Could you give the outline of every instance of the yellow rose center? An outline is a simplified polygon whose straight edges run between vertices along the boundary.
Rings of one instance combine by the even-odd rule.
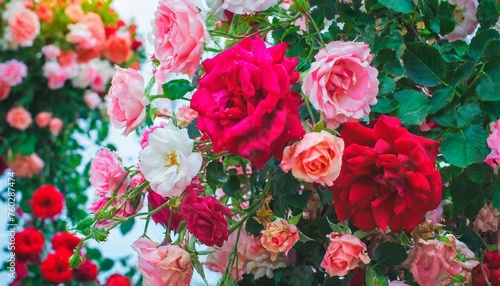
[[[176,151],[172,151],[164,155],[164,160],[165,158],[166,163],[165,167],[170,168],[168,167],[177,166],[179,167],[180,165],[177,159],[177,155]]]

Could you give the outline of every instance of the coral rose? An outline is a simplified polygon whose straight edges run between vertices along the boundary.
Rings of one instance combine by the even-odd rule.
[[[299,239],[300,239],[298,230],[295,225],[291,224],[287,221],[281,218],[277,218],[276,220],[267,224],[265,229],[260,233],[262,233],[261,240],[262,246],[266,249],[271,253],[271,260],[274,261],[279,253],[283,253],[287,254],[288,252]]]
[[[91,164],[89,181],[96,190],[99,196],[110,198],[115,191],[124,194],[127,188],[128,182],[129,181],[128,174],[122,166],[116,153],[102,147],[101,150],[97,153],[96,157],[92,159]]]
[[[22,131],[26,130],[32,122],[32,118],[30,113],[25,109],[22,107],[16,107],[11,109],[10,109],[6,116],[6,120],[8,124],[12,127]]]
[[[33,262],[37,261],[43,250],[45,240],[41,232],[35,228],[28,227],[23,230],[15,234],[15,245],[14,252],[16,255],[16,259],[20,262]]]
[[[332,276],[345,276],[348,272],[350,270],[357,268],[362,263],[366,264],[370,263],[370,259],[367,254],[367,249],[365,244],[360,239],[353,235],[333,232],[326,236],[331,240],[323,260],[320,266],[325,269],[328,274]]]
[[[29,202],[31,208],[35,217],[44,219],[47,218],[53,218],[57,215],[60,214],[64,205],[64,197],[55,186],[51,185],[43,185],[38,188],[33,194]]]
[[[327,47],[319,51],[315,57],[315,62],[313,62],[309,71],[303,81],[302,90],[307,96],[314,107],[321,112],[329,128],[336,128],[341,124],[345,122],[355,122],[359,121],[370,113],[370,107],[377,103],[376,95],[378,94],[378,88],[379,82],[377,78],[378,70],[370,65],[373,55],[371,55],[369,46],[361,42],[345,42],[335,41],[328,44]]]
[[[153,22],[153,33],[154,39],[153,44],[155,49],[154,58],[160,62],[158,69],[155,75],[160,84],[166,82],[166,73],[182,73],[187,74],[192,77],[197,69],[200,61],[201,54],[204,48],[204,41],[208,40],[208,35],[206,31],[205,22],[201,17],[200,13],[192,1],[188,0],[180,0],[174,1],[162,0],[159,4]]]
[[[36,124],[41,128],[48,126],[52,118],[52,117],[51,113],[47,112],[41,112],[36,115],[35,120]]]
[[[63,123],[61,119],[53,117],[50,121],[49,125],[49,129],[52,134],[56,134],[60,132],[61,131],[63,127]]]
[[[276,0],[224,0],[221,7],[235,14],[254,14],[257,12],[263,11],[275,5],[280,1]]]
[[[144,89],[144,79],[139,73],[139,72],[133,69],[127,69],[117,68],[117,71],[111,83],[111,87],[108,94],[108,101],[107,112],[113,125],[117,128],[121,128],[125,127],[123,134],[127,135],[134,130],[145,120],[146,114],[145,106],[150,102],[145,96]]]
[[[36,13],[27,9],[20,9],[13,14],[8,20],[8,24],[14,41],[18,44],[22,46],[28,46],[32,45],[33,41],[40,32],[40,23]]]
[[[423,220],[426,212],[436,209],[441,201],[442,182],[440,174],[436,167],[436,159],[438,152],[438,142],[411,134],[406,128],[402,127],[399,119],[383,115],[374,124],[372,129],[357,123],[345,123],[340,134],[346,145],[342,160],[342,167],[339,177],[330,188],[333,193],[335,208],[339,221],[352,219],[354,225],[366,231],[371,230],[378,226],[385,231],[388,226],[394,232],[411,231]]]
[[[307,133],[300,142],[295,143],[291,146],[286,147],[284,151],[283,159],[280,165],[284,172],[291,170],[294,177],[305,180],[309,182],[314,182],[330,186],[332,185],[334,180],[339,176],[342,163],[342,155],[344,148],[344,141],[337,137],[326,131]]]
[[[303,136],[305,132],[301,123],[298,112],[298,108],[301,98],[297,92],[291,90],[291,85],[297,82],[299,74],[294,71],[299,59],[285,57],[286,47],[284,43],[267,49],[265,43],[259,38],[246,38],[237,44],[214,57],[203,62],[206,73],[199,81],[199,87],[193,95],[191,102],[191,108],[198,112],[197,125],[200,131],[208,133],[213,144],[213,152],[219,153],[225,150],[251,160],[251,165],[260,168],[273,156],[281,160],[285,146],[288,142],[296,140]]]
[[[131,45],[131,40],[130,36],[128,32],[122,34],[118,33],[111,36],[106,40],[104,53],[107,58],[112,62],[116,64],[122,64],[126,62],[130,58],[132,54]]]
[[[53,16],[54,12],[52,9],[50,9],[46,3],[42,3],[38,5],[38,6],[35,10],[36,15],[37,15],[40,20],[46,23],[51,23],[52,21]]]
[[[21,155],[17,155],[14,160],[9,166],[14,173],[16,177],[23,178],[30,178],[39,173],[40,173],[44,166],[44,161],[36,154],[32,154],[28,156]]]
[[[225,217],[230,217],[231,212],[227,207],[223,205],[213,197],[209,196],[201,196],[191,195],[185,197],[181,204],[181,208],[180,215],[184,217],[187,225],[187,229],[202,243],[208,246],[216,245],[220,247],[228,238],[228,232],[229,228]]]
[[[0,101],[5,100],[8,96],[11,90],[11,86],[4,81],[2,80],[0,80]]]
[[[81,21],[85,15],[85,13],[82,8],[81,5],[77,4],[69,4],[65,9],[65,13],[72,21],[77,22]]]
[[[193,268],[190,256],[188,252],[176,245],[170,245],[160,246],[156,243],[141,237],[132,244],[132,248],[138,253],[138,259],[137,266],[142,274],[145,286],[182,286],[189,285],[193,274]]]

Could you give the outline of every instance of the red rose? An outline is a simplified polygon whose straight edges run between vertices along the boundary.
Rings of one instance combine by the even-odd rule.
[[[38,260],[39,256],[43,252],[44,244],[45,240],[42,234],[37,229],[33,228],[25,228],[24,230],[15,234],[15,247],[14,252],[18,261],[21,262],[33,262]]]
[[[23,285],[22,282],[22,281],[25,277],[29,276],[29,272],[27,267],[25,263],[22,263],[18,261],[16,261],[15,268],[15,278],[11,283],[9,286],[19,286]]]
[[[130,279],[119,274],[112,274],[108,279],[105,285],[106,286],[131,286],[131,284]]]
[[[86,259],[83,264],[81,264],[79,268],[75,269],[73,273],[73,277],[75,281],[84,282],[88,282],[95,281],[97,277],[98,273],[98,268],[96,264],[92,262],[88,259]]]
[[[65,283],[71,280],[74,271],[70,268],[69,259],[73,253],[64,249],[60,249],[54,253],[49,253],[44,261],[40,265],[41,274],[46,281],[57,284],[61,283]]]
[[[78,244],[80,243],[81,239],[75,235],[67,232],[62,232],[55,234],[52,239],[52,248],[56,251],[62,248],[66,249],[69,251],[74,251]]]
[[[33,195],[29,203],[32,209],[34,216],[38,218],[52,218],[61,213],[64,203],[64,197],[58,190],[55,186],[51,185],[43,185],[36,190]]]
[[[154,210],[156,209],[165,203],[168,202],[168,198],[165,198],[153,191],[148,191],[148,201],[150,205],[150,210]],[[152,216],[153,221],[158,224],[158,223],[162,224],[167,229],[170,215],[170,207],[165,207],[161,209],[161,210],[154,214]],[[176,231],[179,224],[182,219],[181,215],[177,213],[173,213],[171,221],[170,229]]]
[[[294,71],[299,59],[285,57],[286,47],[284,43],[267,49],[264,43],[260,38],[247,38],[211,59],[205,60],[202,64],[206,73],[200,80],[198,90],[192,95],[191,108],[199,113],[197,124],[198,128],[209,135],[213,144],[213,152],[219,153],[225,150],[249,159],[254,167],[261,168],[273,155],[280,161],[286,144],[291,141],[297,140],[305,134],[299,118],[298,109],[301,98],[297,92],[290,90],[291,85],[296,83],[300,74]]]
[[[372,129],[357,123],[345,123],[340,135],[345,141],[345,148],[342,161],[342,167],[340,175],[331,188],[334,199],[335,209],[339,220],[343,221],[352,218],[354,225],[365,231],[380,227],[383,231],[389,226],[392,231],[397,232],[413,230],[423,219],[426,212],[435,209],[441,201],[442,182],[440,174],[435,168],[439,143],[435,141],[411,134],[406,128],[402,127],[400,121],[396,118],[382,115],[375,123]]]
[[[488,252],[485,255],[484,263],[483,264],[484,272],[489,281],[491,286],[500,286],[500,253]],[[488,285],[485,280],[485,278],[480,268],[482,264],[478,264],[472,271],[473,277],[473,286],[486,286]]]
[[[180,213],[184,218],[186,222],[188,230],[202,243],[208,246],[216,245],[221,247],[224,241],[228,240],[228,225],[225,216],[230,216],[231,214],[230,210],[213,197],[209,196],[186,196],[181,204],[181,209]]]

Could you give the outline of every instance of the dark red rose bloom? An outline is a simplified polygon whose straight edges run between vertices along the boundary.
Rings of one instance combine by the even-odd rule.
[[[15,268],[15,279],[11,282],[10,286],[21,286],[22,284],[22,280],[29,275],[29,272],[27,267],[26,264],[19,261],[16,261]]]
[[[149,204],[149,209],[153,211],[168,201],[169,199],[163,197],[157,193],[153,191],[149,191],[147,196]],[[165,207],[161,209],[161,210],[154,214],[152,216],[153,221],[158,224],[162,224],[167,229],[170,215],[170,207]],[[183,217],[178,213],[173,212],[170,229],[176,231]]]
[[[300,74],[294,71],[299,59],[285,57],[286,47],[284,43],[267,49],[264,43],[260,38],[247,38],[211,59],[205,60],[202,64],[206,73],[200,80],[198,89],[193,95],[191,102],[191,108],[199,113],[197,125],[201,132],[206,132],[210,137],[213,144],[213,152],[219,153],[225,150],[249,159],[254,167],[260,168],[273,156],[281,160],[284,148],[287,143],[298,139],[305,134],[298,113],[298,108],[301,98],[297,92],[290,90],[291,85],[297,82]]]
[[[96,264],[92,262],[88,259],[85,259],[84,263],[81,264],[80,267],[74,270],[73,275],[74,280],[80,282],[88,282],[95,281],[97,277],[99,269],[98,268]]]
[[[399,119],[383,115],[375,123],[372,129],[357,123],[344,123],[340,136],[344,139],[345,147],[340,175],[331,188],[334,199],[335,208],[339,221],[352,219],[355,226],[365,231],[379,227],[384,231],[388,226],[394,232],[400,232],[404,229],[409,232],[421,223],[426,212],[435,209],[441,201],[442,182],[440,174],[435,168],[439,142],[411,134],[406,128],[402,127]]]
[[[225,216],[229,217],[231,213],[229,209],[223,205],[213,197],[209,196],[186,196],[181,204],[181,209],[180,213],[184,218],[187,224],[187,229],[202,243],[208,246],[216,245],[220,247],[228,238],[228,224]]]
[[[44,248],[44,244],[45,240],[42,234],[37,229],[33,228],[25,228],[24,230],[15,234],[15,247],[14,252],[18,261],[21,262],[33,262],[37,261]]]
[[[61,213],[64,203],[64,197],[58,190],[55,186],[51,185],[43,185],[36,190],[33,195],[29,203],[32,209],[34,216],[38,218],[52,218]]]
[[[78,244],[80,243],[81,239],[75,235],[67,232],[62,232],[55,234],[52,239],[52,248],[56,251],[62,248],[66,249],[70,251],[74,251]]]
[[[46,281],[57,284],[61,283],[65,283],[71,280],[74,271],[70,268],[69,259],[73,253],[65,249],[61,249],[53,253],[49,253],[44,261],[40,265],[41,274]]]
[[[500,286],[500,254],[492,252],[485,253],[485,257],[483,265],[484,271],[491,285],[492,286]],[[472,271],[473,276],[473,280],[474,286],[486,286],[488,285],[485,280],[484,276],[480,268],[482,265],[477,265]]]
[[[105,285],[106,286],[131,286],[131,284],[130,279],[119,274],[112,274],[108,279]]]

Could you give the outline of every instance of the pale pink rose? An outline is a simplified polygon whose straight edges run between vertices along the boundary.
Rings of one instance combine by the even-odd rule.
[[[5,100],[8,96],[10,92],[11,88],[11,86],[6,83],[2,80],[0,80],[0,101]]]
[[[371,55],[369,46],[361,42],[345,42],[335,41],[330,43],[315,56],[315,62],[312,63],[310,71],[308,72],[303,81],[302,90],[307,96],[314,107],[322,113],[322,117],[327,121],[327,127],[335,129],[341,124],[345,122],[355,122],[359,121],[370,113],[370,107],[377,103],[376,95],[378,94],[378,88],[379,82],[377,78],[378,70],[370,65],[374,55]]]
[[[177,245],[168,244],[168,245],[162,246],[145,238],[141,237],[132,244],[132,248],[138,253],[138,257],[137,268],[141,271],[144,281],[144,286],[182,286],[189,285],[193,274],[193,268],[190,256],[188,252]]]
[[[176,116],[178,121],[178,125],[181,127],[187,127],[190,123],[193,120],[198,117],[198,113],[185,104],[178,109]]]
[[[144,182],[145,182],[145,180],[144,176],[140,173],[136,175],[135,175],[131,180],[129,188],[131,189],[135,188]]]
[[[138,127],[145,120],[146,114],[145,106],[150,102],[145,96],[144,89],[144,79],[135,69],[127,69],[117,68],[117,71],[112,81],[108,96],[108,101],[107,112],[113,125],[117,128],[121,128],[125,127],[123,134],[127,135]]]
[[[14,160],[9,166],[14,173],[16,177],[23,178],[30,178],[40,173],[44,166],[44,161],[36,154],[32,154],[28,156],[17,155]]]
[[[353,235],[333,232],[326,236],[331,240],[321,265],[330,276],[345,276],[348,272],[348,271],[359,267],[361,263],[367,264],[371,261],[367,254],[367,247],[360,239]]]
[[[472,269],[480,262],[476,260],[467,260],[463,262],[456,258],[458,254],[462,254],[467,258],[474,259],[475,255],[465,244],[457,240],[455,236],[449,234],[445,236],[450,240],[451,244],[444,243],[436,239],[428,240],[419,239],[415,246],[411,249],[407,259],[403,264],[404,267],[409,268],[412,272],[415,280],[422,286],[448,285],[452,282],[451,278],[460,275],[464,277],[464,282],[468,283],[470,279]]]
[[[48,126],[51,121],[52,117],[51,113],[47,112],[41,112],[36,115],[35,120],[36,124],[41,128]]]
[[[492,168],[496,168],[500,163],[500,120],[498,120],[498,121],[490,123],[490,131],[491,133],[487,139],[487,143],[489,148],[491,149],[491,153],[486,157],[485,162],[491,166]]]
[[[101,105],[102,101],[99,95],[95,92],[90,90],[86,90],[84,93],[84,101],[89,108],[93,110]]]
[[[60,132],[63,126],[63,123],[61,119],[53,117],[50,121],[49,125],[49,129],[52,134],[56,134]]]
[[[21,83],[23,79],[27,74],[27,66],[23,63],[16,60],[11,60],[5,63],[0,63],[0,78],[6,83],[11,86],[15,86]]]
[[[7,114],[6,116],[6,120],[8,124],[12,127],[17,129],[23,131],[28,128],[31,123],[32,123],[32,119],[31,115],[27,110],[22,107],[18,107],[14,108],[11,108]]]
[[[129,181],[128,174],[124,169],[121,164],[116,153],[104,148],[102,148],[91,162],[89,181],[96,190],[99,196],[110,198],[114,192],[125,193]]]
[[[273,270],[280,268],[284,268],[290,265],[290,260],[283,253],[279,253],[273,260],[273,253],[271,253],[262,245],[261,241],[262,237],[256,237],[250,239],[247,246],[246,259],[247,262],[246,267],[246,274],[253,274],[255,280],[265,276],[269,278],[273,278],[274,274]]]
[[[342,163],[342,156],[344,148],[344,143],[343,139],[335,136],[328,132],[324,131],[307,133],[302,140],[292,145],[285,148],[282,161],[280,165],[283,171],[287,172],[291,170],[294,177],[305,180],[309,182],[314,182],[325,185],[331,186],[335,180],[339,176]]]
[[[43,47],[42,48],[42,52],[44,55],[46,59],[53,59],[59,57],[59,56],[61,53],[61,51],[59,47],[51,44],[52,45],[47,45]]]
[[[287,254],[288,252],[299,239],[299,232],[296,226],[281,218],[277,218],[276,220],[267,224],[265,229],[261,231],[262,235],[261,240],[262,246],[270,252],[271,256],[271,260],[274,261],[279,253],[283,253]]]
[[[54,61],[49,61],[51,62],[46,62],[43,67],[43,74],[48,80],[48,85],[49,89],[53,90],[58,89],[64,86],[64,84],[67,78],[67,75],[64,69],[60,66],[58,62]]]
[[[40,23],[38,17],[35,12],[31,11],[27,9],[20,9],[13,14],[8,20],[8,23],[14,42],[22,46],[28,46],[32,45],[33,41],[40,32]]]
[[[263,11],[275,5],[280,1],[276,0],[224,0],[221,7],[235,14],[254,14],[257,12]]]
[[[410,286],[410,285],[405,283],[401,281],[388,281],[388,285],[391,286]]]
[[[200,61],[200,56],[204,49],[204,43],[208,38],[204,21],[200,15],[199,11],[192,1],[188,0],[181,0],[175,1],[161,0],[153,21],[153,31],[154,39],[153,44],[155,48],[154,58],[160,62],[155,75],[159,83],[166,83],[166,77],[168,73],[183,73],[192,77],[197,69]]]
[[[473,225],[475,230],[483,232],[496,232],[499,230],[500,216],[500,211],[494,207],[492,203],[490,203],[485,207],[481,208],[475,220]]]
[[[468,36],[472,34],[476,29],[478,24],[476,14],[478,4],[478,0],[449,0],[449,3],[457,5],[453,13],[456,22],[454,30],[442,38],[447,39],[451,42],[457,40],[464,40]]]
[[[284,10],[289,10],[290,6],[294,3],[293,2],[292,0],[282,0],[280,3],[279,7]]]

